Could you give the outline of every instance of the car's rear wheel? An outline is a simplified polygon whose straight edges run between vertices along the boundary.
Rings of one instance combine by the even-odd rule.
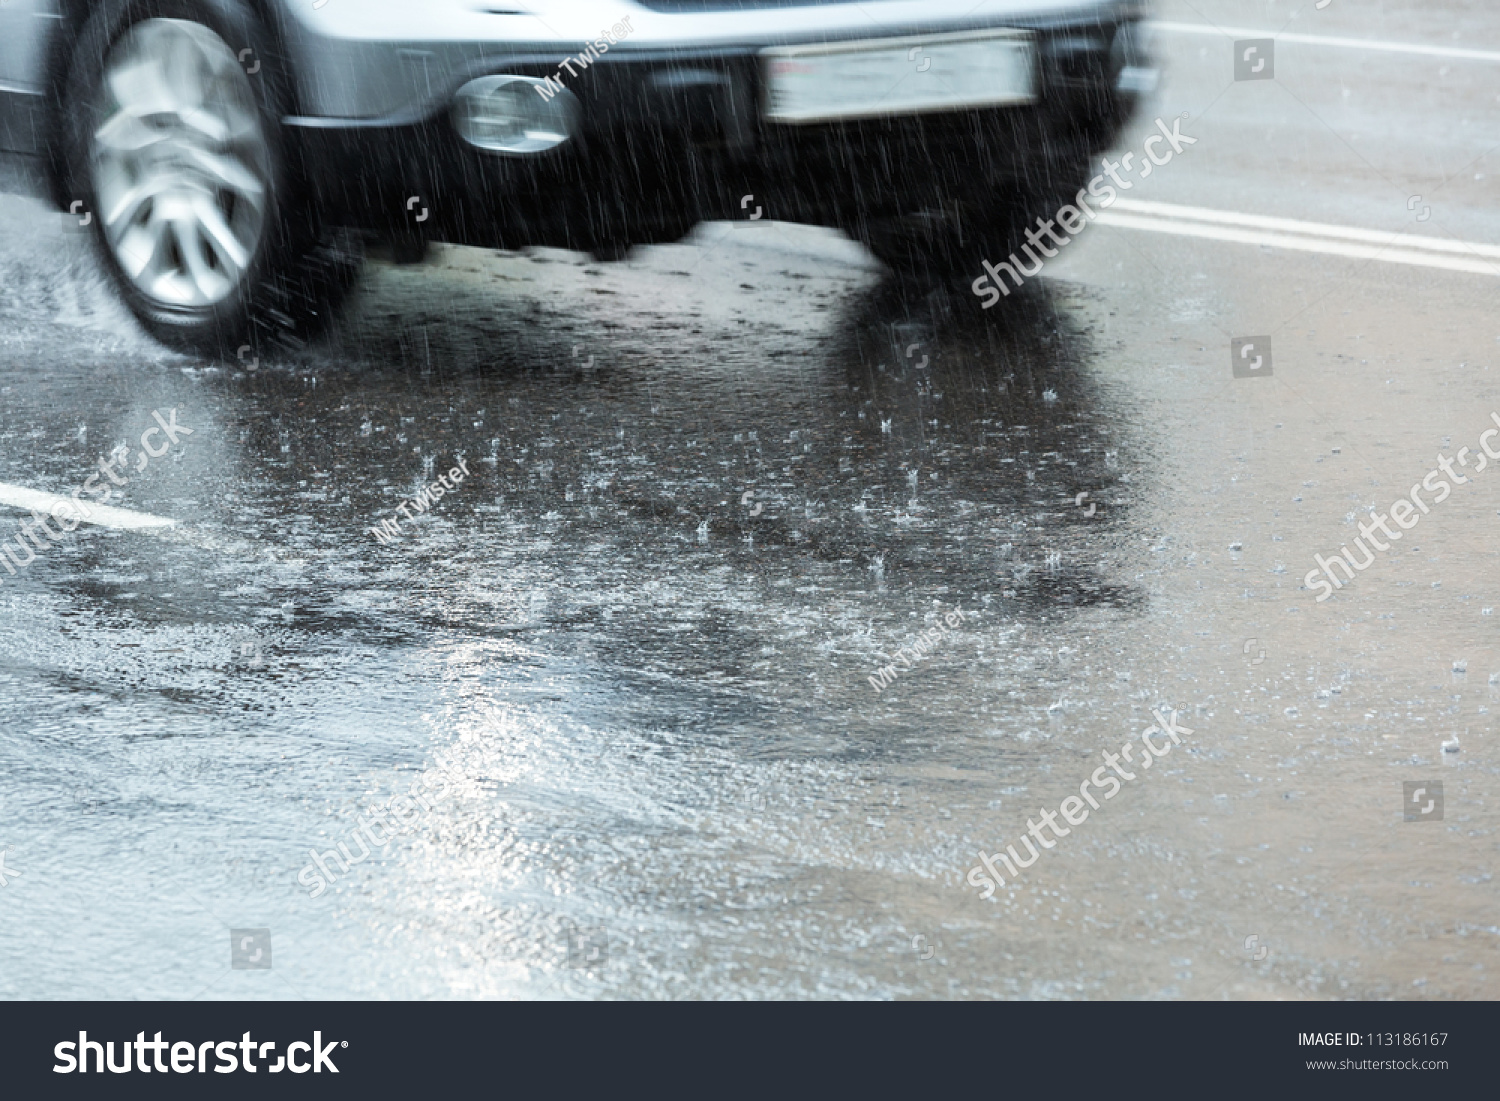
[[[860,217],[848,230],[902,279],[925,287],[942,285],[954,290],[970,291],[973,280],[985,274],[983,261],[1001,262],[1028,242],[1026,230],[1036,228],[1039,219],[1053,218],[1062,206],[1072,202],[1087,172],[1080,166],[1039,171],[1034,177],[980,193],[969,189],[948,200],[902,211]]]
[[[127,0],[102,6],[90,21],[75,50],[68,110],[71,187],[94,217],[106,267],[142,325],[165,344],[184,350],[227,357],[272,335],[304,332],[327,317],[337,296],[351,285],[359,263],[357,250],[331,248],[326,234],[299,209],[282,150],[280,121],[287,98],[269,35],[250,10],[235,0]]]

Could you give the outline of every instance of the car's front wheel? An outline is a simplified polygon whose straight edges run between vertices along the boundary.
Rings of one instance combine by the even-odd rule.
[[[75,48],[67,108],[69,188],[94,218],[106,266],[133,312],[150,333],[173,348],[229,358],[270,333],[307,328],[309,321],[325,319],[336,296],[351,283],[359,257],[330,255],[325,236],[297,206],[282,150],[280,123],[287,94],[269,34],[248,7],[234,0],[125,0],[100,6]]]

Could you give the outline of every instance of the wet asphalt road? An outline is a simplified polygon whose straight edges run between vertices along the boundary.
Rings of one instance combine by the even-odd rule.
[[[1497,478],[1478,473],[1330,600],[1303,587],[1305,574],[1445,458],[1475,443],[1500,408],[1498,276],[1100,224],[1003,305],[909,292],[842,235],[810,227],[713,225],[614,265],[567,253],[441,249],[420,268],[373,264],[327,341],[276,362],[213,366],[163,352],[116,306],[83,246],[27,199],[0,198],[0,483],[67,494],[122,445],[133,468],[157,410],[193,431],[136,473],[113,504],[181,522],[167,534],[85,527],[0,584],[0,849],[0,996],[15,998],[561,997],[1493,998],[1500,994],[1496,883]],[[1228,40],[1178,31],[1161,37],[1171,76],[1121,148],[1138,147],[1153,118],[1185,114],[1197,144],[1131,193],[1137,200],[1500,244],[1498,62],[1303,44],[1280,48],[1275,82],[1233,82]],[[1152,722],[1156,709],[1192,732],[989,899],[969,871],[1019,838]],[[1440,22],[1306,7],[1295,32],[1486,49],[1500,46],[1500,19],[1477,5],[1446,4]],[[395,798],[408,828],[329,883],[310,863]],[[469,476],[387,543],[369,530],[459,462]],[[1163,6],[1162,19],[1281,28],[1277,5]],[[1234,378],[1231,340],[1270,335],[1272,376]],[[265,930],[245,946],[271,952],[270,970],[231,967],[231,930]],[[877,692],[869,678],[932,627],[938,639]],[[1442,796],[1431,817],[1407,821],[1408,782]],[[442,771],[425,805],[398,798]]]

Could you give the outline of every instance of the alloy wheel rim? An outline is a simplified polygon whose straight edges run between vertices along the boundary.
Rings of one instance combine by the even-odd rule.
[[[239,289],[261,243],[271,187],[271,153],[248,74],[230,47],[210,29],[190,21],[155,18],[136,24],[110,50],[104,67],[103,94],[91,144],[91,169],[102,235],[121,269],[140,292],[164,306],[183,308],[211,308]]]

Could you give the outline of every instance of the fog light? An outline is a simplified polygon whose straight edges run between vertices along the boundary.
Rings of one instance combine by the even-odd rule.
[[[1155,91],[1161,73],[1153,58],[1153,37],[1151,29],[1142,22],[1123,22],[1117,30],[1111,49],[1110,67],[1116,75],[1115,84],[1117,90],[1127,94],[1144,95]]]
[[[581,111],[579,101],[571,92],[556,83],[523,76],[488,76],[468,82],[456,94],[453,110],[453,124],[460,136],[470,144],[488,151],[519,155],[540,153],[559,146],[575,135]]]

